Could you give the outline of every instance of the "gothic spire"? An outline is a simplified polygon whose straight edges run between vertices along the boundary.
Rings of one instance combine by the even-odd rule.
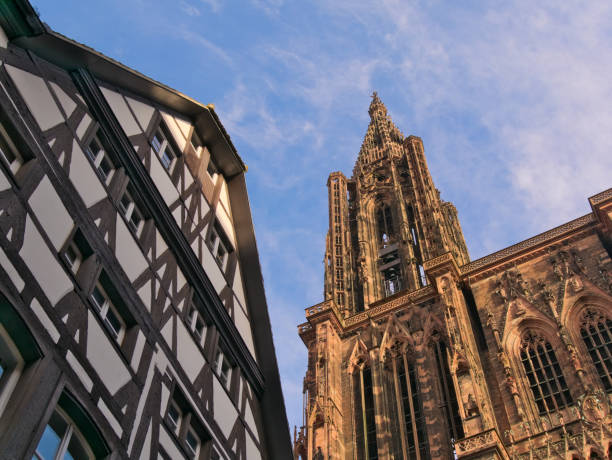
[[[372,95],[372,100],[368,111],[372,119],[375,119],[375,114],[379,114],[383,116],[387,116],[387,110],[385,106],[378,96],[377,92],[375,90]]]

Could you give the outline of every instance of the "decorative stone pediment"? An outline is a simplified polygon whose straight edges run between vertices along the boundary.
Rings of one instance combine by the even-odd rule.
[[[414,339],[405,325],[400,322],[393,314],[387,321],[380,347],[380,360],[385,361],[389,356],[393,356],[404,353],[409,350],[414,348]]]
[[[367,347],[361,338],[362,337],[358,337],[352,351],[349,360],[348,371],[351,375],[358,369],[362,368],[367,365],[370,361],[369,352]]]

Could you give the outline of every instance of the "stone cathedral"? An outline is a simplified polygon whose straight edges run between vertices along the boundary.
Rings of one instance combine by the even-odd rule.
[[[299,334],[308,349],[308,367],[304,380],[304,423],[294,434],[294,459],[320,460],[429,459],[610,459],[612,444],[612,188],[589,198],[591,213],[475,261],[470,261],[455,206],[441,198],[427,167],[422,140],[414,136],[405,137],[391,120],[375,92],[369,110],[371,120],[350,179],[339,171],[329,175],[329,226],[325,252],[324,301],[306,309],[306,322],[298,326]]]

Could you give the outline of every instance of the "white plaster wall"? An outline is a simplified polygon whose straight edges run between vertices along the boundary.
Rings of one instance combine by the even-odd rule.
[[[95,173],[76,140],[73,143],[72,160],[70,164],[70,168],[69,177],[87,207],[89,207],[106,197],[106,192]]]
[[[72,113],[77,105],[55,82],[50,82],[50,85],[65,112],[67,119]]]
[[[126,96],[126,99],[129,105],[136,116],[138,122],[143,132],[146,131],[149,125],[155,109],[151,106],[135,99]]]
[[[135,241],[133,236],[121,216],[116,215],[117,222],[116,229],[116,247],[115,254],[131,282],[133,281],[148,268],[147,262],[140,248]]]
[[[224,178],[222,176],[217,180],[222,180],[222,182],[220,194],[220,202],[228,213],[229,214],[231,208],[230,207],[230,202],[228,189],[227,184]]]
[[[140,362],[146,339],[144,335],[141,330],[138,330],[137,337],[132,358],[130,365],[135,372],[137,372]]]
[[[168,129],[180,151],[179,154],[183,152],[185,148],[186,142],[185,136],[182,133],[178,126],[174,117],[166,112],[162,111],[162,116]]]
[[[44,131],[60,123],[64,122],[64,119],[43,79],[37,76],[25,71],[9,65],[5,66],[11,78],[20,92],[27,105],[29,110],[32,114],[42,130]]]
[[[186,373],[189,379],[193,382],[204,365],[205,364],[205,360],[196,344],[193,340],[189,331],[184,325],[182,321],[177,321],[177,358],[183,369]]]
[[[217,219],[221,224],[222,228],[224,229],[225,233],[234,247],[236,247],[236,243],[234,230],[233,225],[231,219],[223,207],[224,206],[217,206],[216,211],[216,215]]]
[[[190,137],[190,131],[192,126],[189,120],[177,114],[174,118],[176,123],[178,126],[182,134],[185,139],[189,139]]]
[[[261,460],[261,454],[255,443],[249,434],[247,432],[246,441],[246,449],[247,459],[250,460],[257,460],[257,459]]]
[[[240,264],[237,264],[234,277],[232,288],[238,300],[246,312],[247,305],[243,287]]]
[[[0,191],[2,191],[10,188],[11,186],[10,182],[9,182],[4,173],[3,170],[0,170]]]
[[[215,376],[213,380],[214,418],[225,437],[228,437],[235,423],[238,413],[227,393]]]
[[[83,140],[82,139],[85,134],[87,129],[92,121],[91,117],[89,115],[85,114],[76,129],[76,133],[79,139]]]
[[[226,282],[224,277],[216,261],[213,257],[209,249],[207,244],[203,244],[202,257],[202,264],[205,271],[212,283],[217,293],[220,293],[222,289],[226,286]]]
[[[26,219],[24,242],[19,254],[32,273],[47,296],[53,306],[67,293],[73,289],[73,285],[63,269],[48,248],[42,237],[36,228],[29,215]]]
[[[70,365],[72,369],[77,375],[81,381],[88,392],[92,392],[91,391],[93,387],[93,382],[91,378],[78,360],[70,350],[68,350],[66,356],[66,360]]]
[[[170,435],[162,423],[159,430],[159,442],[171,459],[184,459],[185,457],[177,447],[173,439],[171,433]],[[148,452],[143,452],[143,454],[148,454]]]
[[[250,321],[240,305],[241,304],[236,304],[234,310],[234,320],[237,328],[245,342],[254,358],[256,356],[255,349],[253,341]]]
[[[102,399],[99,399],[97,406],[103,414],[105,418],[119,438],[121,438],[123,431],[119,422],[114,416],[110,410],[106,405]]]
[[[35,314],[40,322],[47,331],[51,337],[54,342],[57,343],[61,336],[59,332],[48,315],[35,297],[33,299],[30,306],[32,310]]]
[[[163,167],[156,153],[153,150],[151,153],[152,157],[150,175],[152,179],[162,196],[168,207],[179,199],[179,194],[167,173]]]
[[[73,221],[63,204],[55,189],[50,182],[47,176],[45,175],[32,194],[29,200],[29,204],[55,248],[58,250],[62,247],[74,225]]]
[[[0,246],[0,264],[9,277],[17,291],[21,292],[25,285],[25,283],[14,266],[9,259],[4,251]]]
[[[86,357],[111,394],[114,394],[131,379],[130,373],[120,357],[115,350],[106,333],[93,313],[88,311],[87,348]]]
[[[139,126],[130,111],[122,95],[116,92],[102,86],[99,87],[120,123],[127,136],[137,135],[141,133]]]

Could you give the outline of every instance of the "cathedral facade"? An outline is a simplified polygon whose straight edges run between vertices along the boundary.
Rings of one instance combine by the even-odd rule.
[[[299,334],[308,349],[308,367],[304,381],[304,424],[294,435],[294,458],[301,459],[559,459],[610,458],[612,445],[612,188],[589,198],[592,212],[534,237],[471,262],[454,205],[441,199],[428,170],[421,138],[403,135],[390,119],[384,105],[375,93],[369,111],[371,120],[350,179],[336,171],[329,176],[329,226],[325,252],[324,301],[306,309],[306,322],[298,326]]]

